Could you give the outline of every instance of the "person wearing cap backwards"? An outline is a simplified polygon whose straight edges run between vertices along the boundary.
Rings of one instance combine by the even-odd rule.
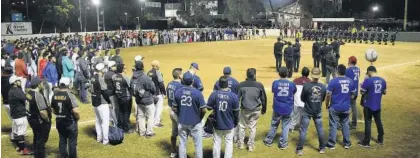
[[[240,113],[239,132],[238,149],[245,149],[244,143],[245,135],[245,131],[248,127],[250,131],[248,142],[248,151],[254,151],[255,147],[255,139],[257,123],[260,116],[265,114],[266,112],[267,99],[264,87],[260,82],[256,81],[256,68],[249,68],[246,73],[247,79],[239,84],[238,89],[238,97],[240,101],[240,105],[241,109]]]
[[[361,93],[365,95],[364,111],[365,125],[365,135],[363,140],[357,144],[363,147],[370,147],[371,127],[372,117],[374,117],[378,132],[377,143],[383,146],[384,140],[383,136],[384,132],[383,127],[381,119],[381,104],[382,96],[386,94],[387,84],[385,80],[377,75],[377,69],[373,66],[369,66],[367,70],[367,75],[370,77],[364,81],[361,87]]]
[[[79,53],[78,51],[78,56],[76,70],[76,82],[77,86],[79,89],[79,96],[82,103],[87,104],[89,103],[87,97],[87,89],[86,85],[88,82],[90,78],[90,75],[89,68],[85,59],[86,55],[85,51],[80,51]]]
[[[110,107],[109,109],[110,100],[108,95],[109,94],[105,92],[107,88],[103,77],[105,66],[103,63],[98,63],[95,68],[95,74],[91,79],[92,86],[90,90],[91,92],[92,104],[94,108],[95,114],[95,118],[96,122],[95,124],[95,128],[97,135],[97,142],[106,145],[109,143],[108,136],[109,131],[110,113]]]
[[[318,68],[312,68],[311,75],[312,81],[304,84],[300,98],[304,102],[304,106],[302,116],[300,135],[297,147],[296,152],[299,156],[303,154],[303,146],[305,142],[309,124],[311,119],[313,119],[317,130],[319,143],[319,149],[318,149],[321,154],[325,154],[324,132],[322,124],[322,112],[321,110],[322,106],[322,102],[324,101],[326,94],[326,86],[318,81],[321,76],[321,70]]]
[[[293,66],[294,68],[294,72],[298,72],[299,68],[300,61],[301,55],[301,45],[298,38],[297,40],[296,38],[295,43],[293,46],[294,48],[294,53],[293,58],[294,62]]]
[[[144,72],[144,67],[143,62],[139,61],[135,63],[135,70],[131,79],[130,83],[131,91],[136,100],[137,108],[137,114],[136,118],[137,122],[137,128],[140,136],[152,137],[156,135],[153,130],[154,116],[155,110],[154,101],[154,97],[152,96],[156,94],[156,88],[153,82]],[[145,125],[147,120],[147,126]]]
[[[228,81],[228,87],[229,91],[235,93],[237,96],[238,94],[238,89],[239,83],[235,78],[231,77],[231,75],[232,71],[230,67],[224,67],[223,71],[223,75],[227,77]],[[219,82],[221,80],[216,81],[216,82],[214,86],[213,91],[216,91],[221,89]]]
[[[111,107],[110,105],[111,110],[110,113],[111,119],[114,125],[117,125],[118,123],[119,107],[115,93],[115,84],[113,80],[113,78],[116,74],[116,65],[115,61],[109,61],[107,65],[108,69],[104,74],[104,78],[105,82],[107,88],[105,92],[107,93],[111,102]]]
[[[51,55],[47,57],[49,62],[48,62],[43,72],[44,86],[44,95],[47,99],[50,104],[52,99],[53,93],[53,87],[57,87],[58,83],[58,74],[56,66],[56,60],[55,56]]]
[[[62,67],[63,73],[62,77],[67,78],[69,78],[71,81],[69,87],[70,88],[72,88],[74,79],[74,74],[75,68],[73,63],[69,57],[70,57],[70,51],[67,51],[63,54],[62,59]]]
[[[284,61],[285,61],[288,72],[288,76],[286,77],[290,78],[292,77],[294,66],[294,51],[295,51],[293,47],[291,42],[287,42],[288,46],[284,51]]]
[[[214,120],[213,124],[215,129],[213,151],[213,158],[220,158],[220,152],[222,145],[222,139],[224,136],[226,145],[225,146],[225,158],[231,158],[233,154],[233,146],[234,128],[238,125],[239,119],[239,100],[236,94],[232,92],[228,86],[229,84],[229,76],[221,76],[218,82],[220,89],[212,92],[208,100],[207,105],[212,110],[214,115],[212,116]]]
[[[54,93],[53,98],[51,102],[51,106],[56,117],[56,128],[58,132],[59,136],[59,152],[60,157],[77,158],[77,146],[78,130],[78,126],[77,122],[80,118],[79,110],[78,109],[78,105],[76,101],[76,97],[71,93],[70,94],[69,86],[71,82],[71,79],[64,77],[62,77],[59,82],[59,90]]]
[[[356,91],[354,95],[355,95],[355,98],[351,100],[351,110],[352,116],[351,127],[352,129],[356,129],[357,125],[358,111],[356,104],[356,99],[358,95],[358,89],[359,83],[360,71],[359,67],[356,66],[357,62],[357,58],[354,56],[350,56],[348,62],[348,67],[346,70],[345,76],[353,80],[354,82],[355,87]]]
[[[154,122],[154,126],[159,127],[163,127],[163,125],[161,123],[161,116],[163,108],[163,101],[165,94],[166,96],[166,91],[165,87],[162,73],[159,71],[160,65],[159,61],[155,60],[153,60],[151,64],[152,68],[147,74],[152,80],[153,81],[156,88],[156,95],[158,99],[157,104],[156,102],[155,112],[154,117],[155,115]]]
[[[201,92],[197,89],[193,87],[194,77],[192,73],[183,73],[183,81],[185,86],[179,89],[175,93],[175,103],[172,108],[177,113],[179,117],[178,121],[178,131],[180,139],[179,150],[179,158],[187,158],[187,139],[190,134],[193,138],[195,149],[195,158],[203,158],[202,142],[203,126],[201,122],[205,114],[205,110],[206,104],[203,96]]]
[[[307,83],[312,81],[308,78],[310,71],[307,67],[304,67],[301,72],[302,76],[293,80],[293,82],[296,86],[297,90],[294,96],[294,108],[291,117],[290,127],[290,131],[293,132],[295,128],[296,125],[300,126],[303,110],[304,106],[304,102],[301,101],[301,95],[303,86],[306,82]]]
[[[176,145],[176,141],[178,134],[178,117],[177,113],[171,108],[174,106],[175,102],[175,92],[179,89],[183,87],[182,82],[181,84],[182,68],[175,68],[174,70],[173,68],[172,75],[174,80],[168,83],[167,87],[168,105],[171,109],[170,114],[170,118],[172,122],[172,126],[171,143],[171,153],[170,157],[173,158],[177,157],[178,153],[177,152]]]
[[[116,73],[112,78],[114,84],[115,90],[115,94],[119,108],[118,106],[118,127],[124,130],[125,133],[132,133],[129,126],[130,124],[130,120],[129,120],[131,112],[132,106],[132,95],[130,91],[130,79],[126,76],[122,74],[125,72],[126,68],[119,68],[116,72]]]
[[[352,98],[353,100],[355,96],[354,94],[356,90],[353,80],[345,76],[346,68],[343,64],[339,64],[337,70],[338,68],[338,77],[333,79],[328,83],[327,94],[325,99],[326,101],[326,106],[329,111],[329,138],[326,147],[331,149],[335,149],[336,139],[336,134],[339,124],[342,128],[343,138],[344,149],[349,149],[351,145],[350,136],[349,122],[350,104]]]
[[[277,129],[281,120],[282,126],[282,133],[279,142],[278,146],[281,150],[285,150],[288,146],[288,138],[289,126],[293,109],[294,103],[294,96],[297,90],[296,85],[288,80],[287,79],[287,73],[288,75],[287,68],[281,67],[279,73],[280,79],[273,82],[272,87],[272,92],[274,93],[273,102],[273,113],[272,117],[270,130],[266,137],[264,141],[263,141],[265,145],[271,147],[273,143],[273,139],[275,138]]]
[[[191,62],[191,65],[189,69],[186,73],[188,73],[192,74],[193,78],[194,78],[193,87],[196,88],[202,92],[204,89],[202,82],[199,76],[196,75],[196,74],[199,69],[199,67],[197,63],[193,62],[192,64]]]
[[[9,82],[12,86],[9,91],[8,94],[8,99],[10,106],[10,113],[12,120],[12,128],[14,143],[16,144],[18,153],[19,152],[23,155],[29,155],[33,153],[27,148],[26,149],[25,141],[25,137],[27,130],[27,122],[26,124],[27,119],[26,102],[26,98],[25,94],[21,88],[22,84],[21,79],[22,81],[22,78],[15,75],[14,75],[10,77]]]
[[[47,102],[43,95],[39,92],[41,87],[41,79],[36,76],[31,79],[31,90],[27,93],[26,98],[29,104],[29,112],[28,121],[33,131],[34,136],[33,137],[33,142],[34,146],[33,149],[35,158],[46,158],[45,149],[45,145],[48,140],[49,135],[51,127],[51,110],[47,103]]]

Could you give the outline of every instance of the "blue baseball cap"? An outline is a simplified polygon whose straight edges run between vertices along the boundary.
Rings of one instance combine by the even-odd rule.
[[[193,82],[193,75],[191,73],[187,72],[183,74],[183,78],[182,78],[184,82]]]
[[[227,66],[228,67],[224,67],[223,72],[223,74],[231,74],[231,68]]]
[[[197,69],[198,71],[199,69],[199,67],[197,63],[193,62],[192,64],[191,62],[191,66]]]

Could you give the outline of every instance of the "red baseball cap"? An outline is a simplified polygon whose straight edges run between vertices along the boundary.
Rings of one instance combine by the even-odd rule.
[[[355,56],[351,56],[350,58],[349,56],[349,62],[352,63],[357,63],[357,58]]]

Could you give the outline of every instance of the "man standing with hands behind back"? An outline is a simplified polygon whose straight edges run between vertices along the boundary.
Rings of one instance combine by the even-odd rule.
[[[284,53],[282,53],[284,45],[284,43],[283,43],[281,38],[279,38],[281,37],[277,38],[277,42],[274,45],[274,54],[276,61],[276,71],[279,72],[279,70],[282,65],[282,54]]]

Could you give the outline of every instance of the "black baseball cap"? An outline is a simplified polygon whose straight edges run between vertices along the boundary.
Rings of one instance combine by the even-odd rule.
[[[367,68],[367,72],[372,71],[373,72],[377,72],[376,67],[372,66],[370,66]]]

